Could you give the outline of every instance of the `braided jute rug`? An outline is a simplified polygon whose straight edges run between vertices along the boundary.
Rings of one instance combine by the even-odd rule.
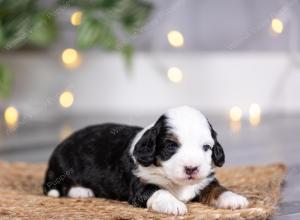
[[[114,201],[96,198],[88,199],[52,198],[42,195],[41,187],[46,166],[42,164],[12,163],[0,162],[0,219],[76,219],[155,219],[255,219],[266,219],[272,215],[276,210],[277,205],[280,198],[280,189],[288,168],[282,164],[274,164],[262,166],[256,166],[224,168],[217,170],[217,175],[221,183],[228,188],[247,197],[250,201],[250,207],[242,210],[232,210],[218,209],[206,206],[199,203],[188,203],[188,215],[178,217],[155,213],[146,209],[136,208],[129,205],[125,202]]]

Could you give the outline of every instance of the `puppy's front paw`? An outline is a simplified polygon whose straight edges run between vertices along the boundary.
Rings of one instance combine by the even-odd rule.
[[[92,190],[88,188],[77,186],[78,187],[73,187],[69,190],[68,195],[69,197],[74,198],[87,198],[94,197],[94,194]]]
[[[183,215],[187,213],[187,208],[185,204],[177,199],[170,193],[166,190],[158,190],[148,199],[147,204],[147,208],[151,209],[157,212],[168,214],[179,215]]]
[[[241,208],[246,208],[249,204],[248,200],[244,197],[230,191],[225,191],[227,192],[223,192],[219,197],[216,203],[217,208],[238,209]]]

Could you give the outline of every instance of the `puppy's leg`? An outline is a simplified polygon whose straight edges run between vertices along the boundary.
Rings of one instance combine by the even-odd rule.
[[[134,181],[131,186],[131,190],[132,194],[130,195],[129,202],[131,204],[138,207],[146,207],[157,212],[169,214],[180,215],[186,214],[187,210],[186,205],[182,202],[175,198],[171,193],[166,190],[160,189],[158,186],[150,184],[143,184],[138,181]]]
[[[201,191],[199,197],[199,201],[205,204],[213,205],[217,207],[218,208],[224,208],[233,209],[246,208],[249,204],[248,200],[243,196],[237,194],[228,190],[219,184],[219,183],[216,179],[210,183],[207,187],[202,190]]]

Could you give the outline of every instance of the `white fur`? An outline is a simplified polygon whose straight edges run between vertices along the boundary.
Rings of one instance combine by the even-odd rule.
[[[161,166],[156,166],[152,165],[148,167],[144,167],[138,164],[137,169],[133,171],[136,176],[140,178],[143,182],[158,185],[163,189],[157,191],[151,196],[147,202],[147,207],[156,211],[169,214],[181,215],[187,212],[186,206],[183,204],[194,198],[197,194],[214,180],[215,177],[206,177],[213,171],[212,162],[212,150],[203,151],[203,145],[208,145],[213,147],[214,141],[211,135],[210,127],[208,122],[204,115],[197,110],[187,106],[183,106],[177,108],[171,109],[165,114],[170,132],[176,136],[181,146],[173,156],[165,161],[160,161]],[[229,208],[231,209],[244,208],[248,206],[248,202],[246,198],[232,192],[228,191],[220,195],[216,202],[217,208]],[[190,180],[185,172],[185,166],[198,167],[199,172]],[[146,131],[154,125],[152,124],[138,133],[133,142],[130,151],[133,156],[134,147]]]
[[[237,194],[230,191],[225,191],[227,192],[223,192],[219,197],[216,203],[216,207],[219,208],[236,209],[242,208],[246,208],[247,207],[249,203],[247,199],[246,198],[242,196]]]
[[[195,109],[187,106],[184,106],[171,109],[165,114],[167,118],[167,123],[171,130],[170,130],[178,139],[181,145],[178,151],[167,161],[161,161],[161,166],[158,167],[153,165],[145,167],[138,165],[136,170],[133,173],[144,181],[144,182],[154,184],[166,189],[174,195],[178,199],[184,202],[188,201],[195,197],[197,193],[211,182],[214,178],[205,178],[213,171],[211,157],[211,149],[205,152],[202,146],[207,144],[213,147],[214,141],[212,138],[209,125],[205,116]],[[186,166],[195,166],[199,167],[199,171],[193,180],[188,180],[184,168]],[[136,135],[132,143],[130,151],[131,155],[133,154],[134,147],[146,131],[155,124],[151,124]]]
[[[178,200],[170,193],[166,190],[160,190],[157,191],[148,199],[147,204],[147,208],[153,210],[157,212],[169,214],[178,215],[183,215],[187,213],[187,209],[186,205],[182,202]]]
[[[47,194],[47,196],[52,197],[56,197],[56,198],[60,196],[60,195],[59,191],[55,189],[51,189]]]
[[[163,167],[165,172],[167,176],[177,183],[180,184],[186,185],[185,179],[187,178],[184,168],[186,166],[199,167],[199,172],[197,176],[196,176],[199,180],[206,177],[210,173],[212,168],[211,165],[211,154],[212,154],[211,150],[205,151],[203,149],[203,145],[208,145],[213,146],[214,142],[213,138],[211,136],[210,128],[207,120],[203,114],[197,110],[193,108],[187,106],[183,106],[169,110],[166,114],[167,118],[168,118],[167,122],[170,127],[172,132],[178,139],[181,145],[178,151],[169,160],[162,162]]]
[[[189,182],[185,185],[179,185],[175,183],[165,175],[163,169],[160,167],[156,167],[152,165],[152,166],[148,167],[138,166],[138,169],[134,171],[134,174],[143,180],[145,183],[154,184],[166,189],[173,194],[176,198],[180,200],[180,201],[187,202],[196,196],[199,191],[205,188],[214,178],[215,177],[207,178],[206,178],[199,182],[192,185]]]
[[[168,190],[180,200],[186,203],[187,202],[194,198],[199,192],[200,191],[210,184],[212,180],[214,180],[215,177],[211,177],[205,179],[199,183],[192,185],[188,185],[184,186],[180,185],[173,185],[173,188],[170,187]]]
[[[92,190],[88,188],[83,187],[79,187],[79,186],[77,187],[73,187],[69,190],[68,195],[68,197],[75,198],[87,198],[94,197],[94,194]]]
[[[147,183],[156,184],[165,188],[170,185],[174,185],[173,184],[172,180],[167,177],[161,167],[157,167],[153,165],[152,165],[148,167],[144,167],[140,165],[139,164],[136,170],[132,170],[135,175],[143,180],[143,182]]]

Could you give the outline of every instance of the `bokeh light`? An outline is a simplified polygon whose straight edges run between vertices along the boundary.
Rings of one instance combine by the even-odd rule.
[[[72,92],[68,91],[64,91],[60,96],[59,101],[61,106],[65,108],[68,108],[72,106],[74,101],[74,94],[73,96]]]
[[[170,31],[167,36],[168,40],[171,46],[172,45],[174,47],[182,47],[184,44],[184,39],[183,35],[179,31],[173,30],[174,31]]]
[[[62,60],[66,67],[73,68],[74,68],[80,65],[81,62],[80,55],[75,49],[69,48],[67,49],[65,49],[62,53]]]
[[[6,124],[8,128],[12,128],[16,126],[18,122],[19,116],[19,114],[16,108],[12,106],[10,106],[6,108],[4,112],[4,119]]]
[[[271,26],[273,31],[278,34],[282,33],[284,28],[283,22],[279,19],[277,18],[276,18],[272,19],[272,21]]]
[[[254,103],[250,105],[249,112],[249,121],[251,125],[255,126],[259,124],[261,120],[261,108],[258,104]]]
[[[177,67],[173,67],[169,68],[167,73],[168,77],[171,82],[178,83],[182,81],[183,77],[182,71]]]
[[[232,121],[236,122],[241,120],[242,116],[242,111],[240,107],[236,106],[235,106],[231,108],[229,114],[231,122]]]
[[[79,26],[81,23],[82,16],[82,12],[81,11],[77,11],[73,13],[70,19],[71,24],[75,26]]]

